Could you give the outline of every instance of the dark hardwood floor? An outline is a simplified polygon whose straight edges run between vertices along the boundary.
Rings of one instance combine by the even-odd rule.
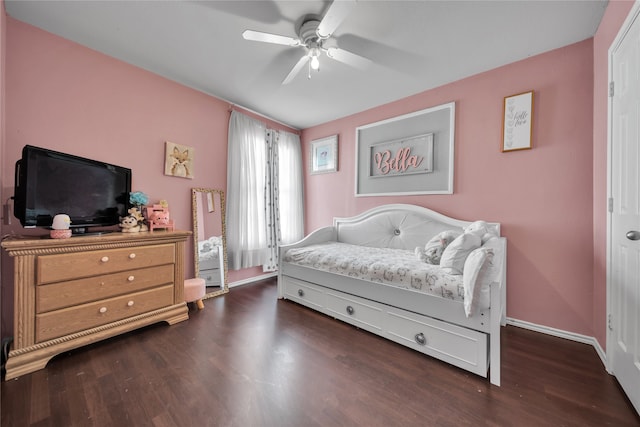
[[[606,373],[593,347],[510,326],[502,329],[502,387],[492,386],[489,381],[295,304],[277,300],[274,279],[233,289],[226,296],[206,301],[204,311],[190,310],[190,320],[170,327],[162,323],[55,357],[45,369],[1,384],[1,426],[388,426],[640,426],[640,419],[613,378]]]

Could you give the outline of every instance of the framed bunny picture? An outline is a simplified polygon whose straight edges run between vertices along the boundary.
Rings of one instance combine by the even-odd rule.
[[[166,141],[165,144],[165,167],[164,174],[166,175],[191,179],[194,179],[194,164],[195,148]]]

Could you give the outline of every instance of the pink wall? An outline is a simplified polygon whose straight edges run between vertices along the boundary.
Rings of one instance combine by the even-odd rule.
[[[594,68],[593,155],[593,228],[594,242],[593,247],[594,289],[593,308],[594,335],[604,349],[606,342],[606,273],[607,189],[607,127],[608,105],[608,50],[627,16],[633,5],[633,1],[610,1],[594,39]]]
[[[226,190],[226,170],[229,103],[191,89],[56,36],[11,18],[7,16],[6,59],[6,141],[2,146],[2,201],[13,195],[13,168],[24,145],[31,144],[129,167],[133,170],[133,189],[146,192],[151,201],[167,199],[178,229],[191,229],[191,187],[206,187]],[[195,176],[194,180],[164,176],[164,144],[166,140],[196,148]],[[230,282],[258,274],[252,269],[229,273]],[[2,226],[2,233],[25,233],[14,217],[12,226]],[[187,275],[193,276],[192,247],[190,242],[187,252]],[[265,120],[271,128],[284,129],[281,125]]]
[[[349,216],[378,205],[389,203],[410,203],[425,206],[451,216],[468,220],[482,219],[501,222],[508,241],[508,316],[522,320],[587,335],[593,335],[593,272],[592,181],[593,161],[592,138],[593,102],[593,40],[589,40],[518,62],[395,102],[303,131],[304,148],[307,152],[311,140],[339,133],[339,172],[332,174],[306,175],[306,193],[307,231],[332,223],[332,216]],[[355,127],[444,103],[456,101],[455,158],[454,194],[393,197],[354,197],[355,153]],[[519,152],[502,153],[500,149],[503,97],[530,90],[535,90],[533,149]]]

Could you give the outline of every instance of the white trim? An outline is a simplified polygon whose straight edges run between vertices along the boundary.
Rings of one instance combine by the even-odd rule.
[[[272,273],[268,273],[258,276],[256,276],[245,279],[238,281],[233,282],[228,285],[229,288],[236,287],[264,280],[269,278],[276,277],[278,273],[276,272],[270,272]]]
[[[611,283],[612,268],[611,263],[611,242],[612,212],[609,211],[608,206],[609,201],[613,196],[611,175],[613,171],[612,164],[612,112],[613,97],[608,96],[607,112],[607,203],[605,208],[607,213],[606,222],[606,321],[606,340],[607,348],[612,348],[615,344],[613,341],[614,338],[607,324],[612,312]],[[629,12],[624,22],[618,32],[608,51],[608,76],[607,87],[613,80],[613,55],[626,35],[634,21],[637,19],[640,13],[640,2],[636,1]],[[605,366],[608,372],[612,373],[612,368],[609,360],[605,357],[606,362]]]
[[[507,324],[510,325],[550,335],[593,346],[606,369],[607,366],[606,354],[597,340],[593,337],[562,330],[529,322],[507,317]]]

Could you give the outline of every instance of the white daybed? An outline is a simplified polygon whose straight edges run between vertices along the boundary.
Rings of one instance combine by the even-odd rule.
[[[496,235],[482,246],[491,246],[481,268],[474,269],[475,299],[470,301],[467,286],[470,282],[468,269],[461,275],[452,277],[433,270],[429,273],[409,271],[426,264],[414,255],[415,247],[423,247],[434,235],[449,230],[461,230],[472,223],[447,217],[431,210],[414,205],[392,204],[378,207],[351,218],[335,218],[332,226],[316,230],[299,242],[281,247],[278,277],[278,297],[291,300],[484,377],[490,372],[490,382],[500,386],[500,326],[505,324],[506,306],[506,239],[499,237],[499,223],[489,223]],[[352,261],[338,260],[338,266],[326,260],[335,261],[344,249]],[[388,261],[396,264],[392,267],[381,266]],[[324,256],[315,252],[319,247],[324,249]],[[372,253],[373,261],[367,258]],[[403,265],[397,264],[400,257]]]
[[[198,241],[198,265],[199,271],[198,276],[205,280],[205,287],[218,287],[222,285],[222,271],[224,271],[224,265],[222,239],[220,236],[212,236],[205,240]]]

